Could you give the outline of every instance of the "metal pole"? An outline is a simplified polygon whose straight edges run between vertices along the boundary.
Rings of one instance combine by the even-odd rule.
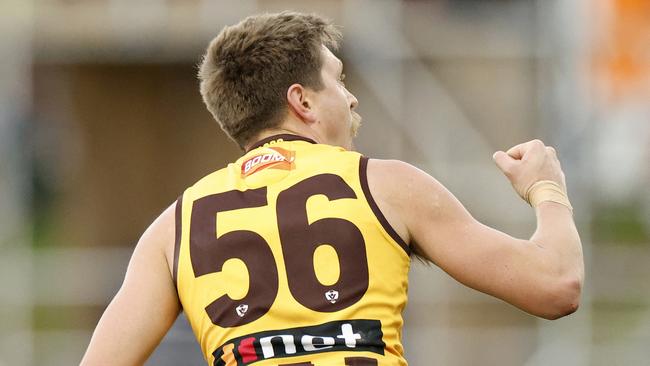
[[[2,253],[0,259],[0,315],[2,322],[0,329],[0,365],[27,365],[32,363],[33,343],[33,334],[31,330],[33,298],[32,293],[32,256],[28,217],[30,203],[29,150],[26,138],[26,123],[30,107],[31,85],[31,53],[32,1],[9,0],[0,3],[0,55],[2,59],[0,63],[0,92],[0,249]]]

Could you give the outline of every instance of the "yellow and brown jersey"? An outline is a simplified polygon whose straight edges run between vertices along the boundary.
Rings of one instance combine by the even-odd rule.
[[[359,154],[292,135],[281,135],[261,141],[234,163],[205,177],[184,192],[177,204],[177,239],[175,251],[174,274],[181,303],[209,365],[219,366],[264,365],[362,366],[367,365],[406,365],[401,344],[402,312],[406,302],[409,263],[408,247],[388,224],[370,195],[366,175],[367,159]]]

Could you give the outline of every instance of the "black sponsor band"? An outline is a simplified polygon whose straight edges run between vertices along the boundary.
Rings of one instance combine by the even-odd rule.
[[[213,352],[214,360],[214,366],[221,366],[232,365],[243,366],[259,361],[270,359],[328,352],[343,351],[372,352],[383,356],[385,346],[380,320],[358,320],[335,321],[314,326],[283,329],[260,332],[232,339],[220,346]]]

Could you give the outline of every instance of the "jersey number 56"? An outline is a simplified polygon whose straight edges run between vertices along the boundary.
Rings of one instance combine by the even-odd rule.
[[[351,187],[339,176],[332,174],[321,174],[306,179],[279,193],[276,204],[276,218],[262,218],[276,219],[289,289],[293,297],[306,308],[321,312],[335,312],[353,305],[362,298],[368,287],[368,268],[365,244],[361,230],[350,221],[340,218],[323,218],[309,224],[306,207],[307,200],[313,195],[325,195],[329,201],[357,198]],[[217,213],[227,211],[267,206],[267,187],[243,191],[233,190],[203,197],[193,203],[190,230],[190,253],[192,268],[196,277],[220,271],[227,260],[237,258],[245,263],[249,276],[249,290],[243,299],[235,300],[225,294],[210,303],[205,309],[214,324],[223,327],[234,327],[249,323],[265,315],[271,307],[278,293],[278,267],[269,245],[260,234],[249,230],[234,230],[217,237]],[[316,249],[323,244],[332,245],[338,256],[340,272],[337,282],[330,286],[325,286],[318,280],[313,260]]]

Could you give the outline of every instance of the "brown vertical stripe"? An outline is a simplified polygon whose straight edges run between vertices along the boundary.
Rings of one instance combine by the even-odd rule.
[[[175,213],[175,242],[174,247],[173,270],[173,282],[177,289],[178,287],[177,283],[178,277],[178,264],[180,249],[182,233],[182,207],[183,195],[181,194],[177,200],[176,204]]]
[[[367,201],[369,204],[373,212],[383,227],[393,240],[403,248],[407,255],[410,255],[410,248],[391,226],[377,205],[370,192],[367,176],[367,170],[368,158],[364,156],[361,156],[359,166],[359,174],[361,186]]]

